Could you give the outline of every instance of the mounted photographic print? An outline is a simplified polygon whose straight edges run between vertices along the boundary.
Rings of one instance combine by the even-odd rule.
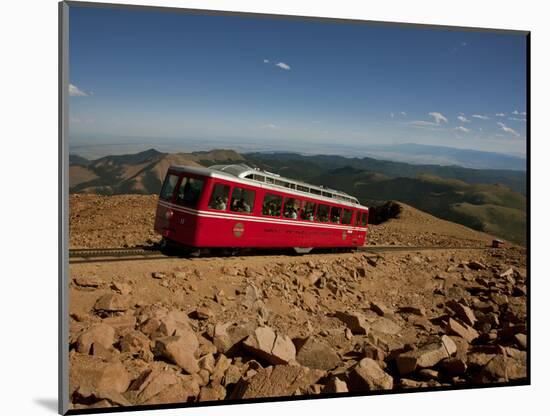
[[[529,32],[77,2],[60,2],[60,391],[60,413],[69,414],[340,397],[529,384]]]

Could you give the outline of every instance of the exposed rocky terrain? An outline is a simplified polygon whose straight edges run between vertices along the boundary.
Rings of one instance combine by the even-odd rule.
[[[371,228],[371,237],[379,244],[401,244],[450,245],[449,249],[382,253],[313,254],[299,257],[283,255],[186,259],[171,257],[159,260],[119,261],[70,265],[70,395],[72,409],[303,395],[332,395],[348,392],[369,392],[526,381],[527,374],[526,277],[526,250],[511,246],[501,249],[459,249],[454,247],[491,242],[489,236],[433,219],[428,234],[416,241],[414,221],[426,222],[429,216],[405,206],[401,217]],[[111,240],[105,246],[137,245],[149,238],[146,228],[130,221],[138,214],[120,204],[118,199],[71,199],[72,218],[80,218],[71,231],[71,246],[92,246],[107,234]],[[100,224],[97,240],[80,243],[86,229],[92,231],[94,220]],[[96,200],[102,215],[82,205]],[[104,216],[104,212],[121,212],[119,217]],[[108,225],[127,220],[119,229]]]

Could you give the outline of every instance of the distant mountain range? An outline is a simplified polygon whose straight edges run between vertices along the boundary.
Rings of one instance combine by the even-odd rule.
[[[526,159],[521,157],[498,153],[440,146],[424,145],[409,143],[405,144],[385,145],[364,145],[365,151],[370,157],[387,160],[418,164],[455,165],[468,168],[482,169],[518,170],[526,171]]]
[[[345,191],[357,197],[365,205],[375,205],[388,200],[398,200],[439,217],[519,243],[525,243],[527,218],[526,205],[526,172],[520,170],[470,169],[457,166],[420,165],[366,158],[350,158],[329,155],[307,156],[294,153],[272,152],[263,152],[240,154],[232,150],[214,150],[207,152],[177,153],[164,153],[151,149],[143,152],[126,155],[107,156],[94,160],[88,160],[76,155],[70,155],[70,192],[91,193],[108,195],[129,193],[148,194],[158,194],[168,166],[174,164],[196,166],[208,166],[219,163],[243,163],[293,178]]]

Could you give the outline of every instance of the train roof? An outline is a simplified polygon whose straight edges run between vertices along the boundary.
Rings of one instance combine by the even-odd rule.
[[[362,206],[356,198],[346,193],[325,187],[306,183],[301,181],[283,177],[275,173],[253,168],[245,164],[228,164],[226,165],[214,165],[207,168],[201,167],[179,166],[171,166],[170,169],[180,170],[212,177],[219,177],[232,180],[236,179],[242,182],[276,190],[289,192],[312,197],[350,205],[367,209],[367,207]]]

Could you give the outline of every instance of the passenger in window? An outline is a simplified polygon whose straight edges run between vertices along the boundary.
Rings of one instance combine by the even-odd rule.
[[[250,213],[251,211],[250,205],[243,199],[245,198],[241,198],[239,202],[239,205],[243,213],[244,212]]]
[[[291,219],[297,219],[298,216],[296,210],[294,208],[290,208],[289,215],[288,217]]]
[[[309,211],[307,214],[306,219],[309,221],[314,221],[314,215],[312,211]]]
[[[215,201],[215,203],[214,208],[218,210],[225,210],[226,208],[226,204],[224,200],[221,196],[218,196]]]

